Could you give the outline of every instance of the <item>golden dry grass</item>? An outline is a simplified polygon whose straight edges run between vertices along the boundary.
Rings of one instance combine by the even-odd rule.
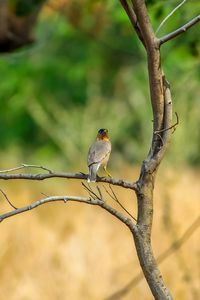
[[[55,204],[49,204],[26,213],[1,222],[0,280],[1,284],[0,293],[0,299],[19,300],[57,300],[61,299],[74,300],[98,300],[103,299],[121,288],[138,274],[140,270],[132,238],[127,229],[117,220],[100,208],[72,203],[64,204],[59,203]],[[191,223],[199,216],[200,208],[199,196],[200,192],[200,171],[167,169],[163,167],[159,174],[155,192],[155,212],[153,231],[153,246],[157,256],[168,247],[172,242],[180,237]],[[199,227],[180,249],[167,258],[160,266],[161,270],[166,281],[173,294],[175,299],[180,300],[200,299],[200,258]],[[79,182],[75,182],[64,180],[51,180],[43,182],[1,182],[1,187],[12,201],[19,207],[42,197],[40,191],[49,195],[70,194],[85,194]],[[144,278],[126,294],[122,299],[148,300],[153,299]],[[135,211],[136,216],[135,197],[131,191],[115,188],[116,193],[129,210]],[[136,179],[138,171],[126,168],[120,175],[130,179]],[[8,205],[1,196],[1,212],[8,210]]]

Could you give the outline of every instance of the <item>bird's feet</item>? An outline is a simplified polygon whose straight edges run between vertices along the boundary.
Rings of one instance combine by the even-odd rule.
[[[111,178],[112,178],[112,176],[107,170],[106,166],[103,167],[103,168],[107,175]]]

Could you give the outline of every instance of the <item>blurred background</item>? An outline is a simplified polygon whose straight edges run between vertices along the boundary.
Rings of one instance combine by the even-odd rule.
[[[108,128],[113,146],[109,167],[113,177],[137,181],[141,163],[148,151],[151,139],[152,125],[152,114],[150,106],[145,52],[138,40],[119,1],[79,0],[44,1],[38,0],[9,0],[0,5],[0,112],[0,170],[16,167],[23,163],[41,165],[55,171],[72,172],[87,172],[86,158],[89,145],[94,141],[98,128]],[[0,259],[0,298],[13,300],[52,299],[105,299],[128,284],[140,271],[132,238],[123,225],[99,208],[70,203],[45,205],[31,212],[8,219],[1,224]],[[200,103],[199,99],[200,65],[200,28],[198,24],[188,32],[162,46],[162,63],[167,77],[171,84],[174,108],[179,117],[179,123],[158,175],[155,193],[155,212],[152,241],[157,257],[175,242],[181,240],[180,249],[174,244],[171,255],[166,258],[160,266],[163,275],[175,299],[187,300],[200,298],[200,249],[199,245],[200,145]],[[62,179],[52,179],[44,182],[1,181],[0,187],[17,207],[45,197],[40,193],[51,195],[86,195],[80,183]],[[200,4],[198,0],[192,0],[184,3],[159,31],[157,36],[162,36],[178,28],[200,13]],[[167,1],[148,0],[147,3],[154,29],[158,28],[159,24],[180,2],[175,0]],[[114,299],[153,299],[145,280],[141,279],[135,284],[129,284],[126,293],[118,294]],[[123,204],[136,216],[135,196],[132,192],[115,188],[115,192]],[[2,195],[0,199],[1,213],[11,210]],[[106,195],[108,201],[115,205],[110,198]]]

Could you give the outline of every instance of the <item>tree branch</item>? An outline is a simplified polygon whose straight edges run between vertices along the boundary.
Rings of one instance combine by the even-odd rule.
[[[149,81],[152,108],[153,110],[153,120],[154,131],[161,129],[163,121],[163,115],[164,101],[162,91],[162,75],[160,58],[159,43],[158,45],[159,40],[156,37],[152,25],[150,21],[145,2],[144,0],[132,0],[133,7],[137,18],[138,23],[141,29],[143,38],[146,46],[147,58],[148,65]]]
[[[20,170],[26,168],[35,168],[39,169],[37,168],[50,172],[48,173],[53,173],[53,171],[42,166],[37,165],[21,164],[21,166],[9,169],[4,170],[0,170],[0,173],[6,173],[15,171]]]
[[[107,211],[125,224],[125,225],[129,227],[131,231],[135,231],[136,225],[128,218],[109,205],[104,201],[99,199],[100,198],[95,198],[76,196],[70,196],[66,195],[68,196],[52,196],[38,200],[29,205],[19,208],[15,209],[11,211],[0,215],[0,222],[10,217],[29,211],[41,205],[51,202],[62,202],[66,203],[70,201],[83,203],[92,205],[96,205],[101,207],[105,210]]]
[[[160,38],[159,41],[159,45],[161,45],[174,38],[185,32],[190,28],[200,21],[200,15],[197,16],[193,19],[178,29],[166,35],[165,36]]]
[[[17,207],[13,205],[11,201],[10,201],[5,193],[4,193],[2,189],[0,189],[1,193],[2,193],[6,200],[12,208],[17,209]]]
[[[161,130],[157,131],[154,132],[154,136],[158,136],[161,142],[160,148],[155,154],[155,148],[151,149],[149,155],[147,159],[144,163],[144,166],[145,172],[149,173],[153,173],[158,167],[165,154],[166,150],[171,138],[172,132],[170,129],[173,129],[172,122],[172,99],[171,95],[170,86],[164,75],[163,76],[163,86],[164,106],[164,114],[163,127]],[[162,135],[158,134],[161,133]],[[143,176],[143,171],[142,174]]]
[[[153,132],[155,132],[171,126],[170,117],[171,119],[171,103],[168,102],[168,97],[166,97],[166,90],[168,91],[164,85],[164,76],[161,67],[161,63],[159,41],[156,37],[146,8],[145,0],[132,0],[133,7],[146,47],[147,58],[148,66],[149,82],[153,115],[153,129],[152,142],[148,156],[144,161],[141,170],[140,177],[138,181],[138,189],[136,189],[138,210],[137,223],[137,230],[133,231],[133,236],[140,264],[151,291],[155,299],[171,300],[172,298],[170,292],[164,282],[153,253],[151,242],[151,232],[153,216],[153,195],[156,173],[165,152],[171,133],[170,131],[165,131],[161,133],[161,138]]]
[[[158,131],[155,131],[154,134],[158,134],[164,132],[165,131],[169,131],[167,130],[173,129],[173,133],[175,131],[177,126],[179,123],[179,118],[177,112],[175,112],[176,120],[176,122],[172,125],[170,127],[164,128]]]
[[[117,197],[114,191],[111,186],[110,184],[109,187],[111,191],[111,193],[107,190],[105,186],[104,187],[104,188],[107,193],[111,198],[112,199],[117,202],[122,209],[134,220],[137,222],[137,220],[122,204]]]
[[[81,173],[74,173],[54,172],[41,166],[33,165],[27,165],[23,164],[22,166],[2,171],[0,171],[0,179],[7,180],[43,180],[53,178],[63,178],[72,179],[83,180],[87,180],[88,176],[87,174]],[[111,178],[107,177],[97,177],[97,182],[101,182],[106,183],[113,185],[120,186],[124,188],[131,189],[136,191],[137,189],[137,183],[135,182],[131,182],[120,179]],[[50,173],[46,174],[41,173],[39,174],[29,174],[25,173],[15,174],[2,174],[2,172],[10,172],[14,170],[18,170],[23,168],[28,167],[29,167],[40,168],[48,171]]]
[[[137,18],[133,9],[130,5],[129,5],[127,0],[120,0],[120,1],[130,20],[139,38],[144,46],[145,47],[146,47],[145,44],[142,34],[141,30],[137,21]]]
[[[184,4],[187,0],[183,0],[180,4],[175,7],[163,20],[160,24],[155,32],[155,34],[157,34],[161,28],[170,17]]]

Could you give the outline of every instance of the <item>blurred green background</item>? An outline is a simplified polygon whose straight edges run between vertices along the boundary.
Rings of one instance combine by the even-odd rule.
[[[151,138],[152,124],[152,117],[149,96],[145,53],[118,1],[84,1],[54,1],[46,3],[40,13],[34,34],[36,38],[35,43],[30,46],[8,54],[0,54],[0,107],[1,111],[0,128],[0,143],[1,155],[8,156],[10,164],[17,162],[46,164],[50,167],[63,168],[67,171],[75,167],[81,169],[85,167],[85,162],[89,145],[93,142],[98,129],[104,127],[108,128],[113,145],[113,152],[110,164],[116,168],[122,161],[133,164],[139,164],[147,153]],[[199,24],[190,31],[171,41],[162,47],[162,63],[167,77],[171,84],[174,106],[174,110],[179,114],[180,123],[173,137],[172,144],[166,158],[170,163],[200,165],[200,113],[199,91],[200,71],[200,45]],[[200,2],[193,0],[186,3],[169,19],[159,32],[158,37],[171,32],[196,16],[200,11]],[[155,30],[167,14],[177,5],[180,1],[148,1],[148,7]],[[23,10],[24,1],[10,1],[15,4],[15,9],[19,14],[26,13],[26,5]]]

